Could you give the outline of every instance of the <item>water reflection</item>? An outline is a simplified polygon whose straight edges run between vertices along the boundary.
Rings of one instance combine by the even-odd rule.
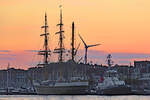
[[[54,95],[52,96],[53,95],[49,96],[21,96],[23,95],[19,96],[21,95],[16,96],[15,94],[15,96],[11,95],[12,96],[3,95],[1,97],[0,95],[0,100],[149,100],[150,96],[87,96],[89,95],[85,96],[87,95],[81,96],[68,96],[64,95],[66,96],[61,95],[63,96],[57,96],[59,95],[55,96]]]

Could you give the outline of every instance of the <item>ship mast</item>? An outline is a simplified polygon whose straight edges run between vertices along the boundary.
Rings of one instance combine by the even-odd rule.
[[[50,51],[48,47],[48,36],[49,34],[47,29],[48,29],[47,19],[47,15],[45,12],[45,25],[40,28],[44,28],[44,34],[39,35],[42,36],[44,36],[44,50],[39,51],[39,55],[43,55],[44,59],[43,60],[43,64],[48,64],[48,55],[50,55]]]
[[[75,51],[74,44],[74,22],[72,22],[72,41],[71,45],[72,47],[72,61],[74,61],[74,56],[75,54],[74,49]]]
[[[59,26],[59,31],[54,34],[59,34],[59,48],[55,49],[54,52],[54,53],[58,53],[59,55],[59,59],[58,57],[59,62],[63,62],[63,54],[65,51],[64,47],[63,46],[63,41],[64,37],[63,32],[64,34],[63,27],[62,17],[62,13],[61,4],[60,7],[60,23],[56,25]]]

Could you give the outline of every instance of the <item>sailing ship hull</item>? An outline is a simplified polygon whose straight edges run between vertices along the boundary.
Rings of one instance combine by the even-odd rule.
[[[88,86],[56,86],[58,87],[54,86],[35,86],[35,91],[36,89],[37,94],[44,95],[49,95],[54,94],[52,95],[65,94],[63,95],[68,94],[86,94],[88,89]]]
[[[118,95],[127,94],[131,94],[132,92],[131,93],[131,88],[127,86],[119,86],[117,87],[112,87],[104,89],[98,91],[99,94],[110,95]]]

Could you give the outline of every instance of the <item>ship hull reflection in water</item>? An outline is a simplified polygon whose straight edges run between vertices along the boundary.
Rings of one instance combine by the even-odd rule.
[[[48,96],[39,96],[33,95],[35,96],[30,95],[26,96],[22,95],[21,97],[21,95],[17,96],[11,95],[2,95],[4,96],[0,96],[0,100],[149,100],[150,96],[87,96],[89,95],[83,96],[78,96],[80,95],[74,96],[66,96],[68,95],[62,96],[64,95],[58,96],[59,95],[55,96],[57,95],[53,96],[54,95]]]

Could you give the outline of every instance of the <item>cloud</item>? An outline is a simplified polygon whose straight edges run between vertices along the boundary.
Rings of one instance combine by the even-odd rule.
[[[40,50],[23,50],[26,52],[38,52]]]
[[[9,50],[0,50],[0,52],[12,52]]]
[[[140,53],[112,53],[112,55],[114,58],[121,59],[132,59],[137,58],[135,59],[140,58],[146,58],[150,57],[150,54]]]
[[[15,58],[9,57],[0,57],[1,62],[2,60],[5,61],[10,61],[15,60]]]
[[[150,58],[150,54],[140,53],[126,53],[114,52],[116,53],[111,53],[112,57],[112,59],[115,63],[116,64],[129,64],[129,63],[134,61],[135,60],[144,60]],[[104,51],[92,50],[88,50],[88,61],[91,61],[98,64],[106,64],[106,58],[109,53]],[[84,57],[84,50],[79,50],[79,51],[78,55]]]
[[[18,66],[22,68],[28,68],[32,66],[36,66],[39,62],[40,60],[42,63],[43,59],[41,56],[36,55],[38,54],[34,54],[39,51],[37,50],[25,50],[22,52],[13,52],[13,51],[9,53],[4,53],[0,52],[0,66],[7,66],[8,61],[12,66]],[[129,64],[131,62],[133,63],[134,60],[142,60],[150,58],[150,54],[138,53],[126,53],[114,52],[116,53],[111,53],[112,55],[112,59],[114,62],[114,64],[124,64],[122,65]],[[92,50],[88,50],[88,62],[92,61],[93,63],[100,64],[106,64],[106,58],[108,54],[108,52],[104,51]],[[76,58],[77,62],[81,57],[83,57],[82,62],[84,59],[84,50],[79,50],[77,55]],[[58,58],[57,54],[52,54],[50,58],[50,61],[57,61],[57,56]],[[71,58],[70,56],[66,56],[65,59]]]
[[[16,54],[6,54],[0,53],[0,56],[16,56]]]

